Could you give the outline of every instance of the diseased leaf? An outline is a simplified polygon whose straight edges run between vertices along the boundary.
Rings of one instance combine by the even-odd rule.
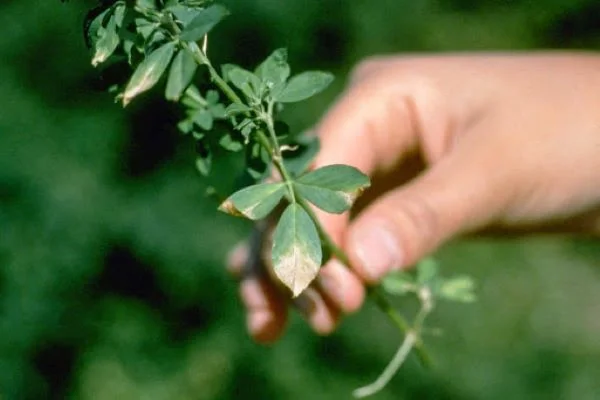
[[[145,60],[139,65],[133,74],[123,94],[123,104],[126,105],[135,97],[141,93],[150,89],[157,83],[169,65],[175,49],[175,43],[169,42],[160,47],[147,56]]]
[[[475,286],[475,282],[469,276],[459,276],[461,277],[452,278],[445,281],[441,284],[438,295],[442,298],[449,300],[467,303],[476,301],[476,296],[474,292]]]
[[[252,220],[258,220],[266,217],[280,202],[285,192],[285,183],[264,183],[247,187],[237,192],[232,195],[220,205],[219,210],[232,215],[239,216],[243,216]]]
[[[275,274],[292,292],[294,297],[299,296],[314,279],[317,275],[322,262],[322,251],[319,236],[316,228],[310,217],[302,207],[295,203],[289,205],[284,212],[276,227],[273,238],[272,261]]]
[[[287,103],[302,101],[326,89],[334,79],[333,75],[329,73],[320,71],[308,71],[295,76],[291,78],[281,93],[277,96],[276,101]]]
[[[166,89],[165,96],[167,100],[178,101],[191,82],[196,72],[198,66],[190,52],[185,49],[179,50],[172,63],[170,69]]]
[[[98,30],[98,39],[95,43],[95,53],[91,63],[95,67],[104,62],[112,55],[117,48],[120,40],[117,31],[117,15],[113,14],[109,19],[106,27],[100,27]]]
[[[261,81],[262,85],[270,92],[272,98],[276,99],[285,86],[285,83],[290,75],[290,68],[287,62],[287,49],[283,48],[276,50],[256,68],[255,73]]]
[[[180,36],[181,39],[185,41],[191,41],[195,42],[200,40],[215,26],[224,18],[229,15],[229,11],[224,6],[216,4],[200,11],[198,15],[190,22],[185,27]]]
[[[383,279],[382,284],[383,287],[386,292],[393,295],[403,295],[418,290],[418,287],[415,282],[413,276],[405,272],[399,271],[395,271],[390,273]]]
[[[369,178],[357,169],[347,165],[329,165],[308,173],[297,179],[294,184],[299,194],[318,207],[330,213],[342,213],[346,211],[351,207],[355,200],[370,183]]]

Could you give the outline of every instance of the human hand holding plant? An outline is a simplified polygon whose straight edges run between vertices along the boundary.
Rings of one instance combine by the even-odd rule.
[[[271,216],[279,204],[283,211],[275,225],[267,260],[269,275],[258,269],[243,271],[242,297],[249,309],[249,328],[258,340],[273,341],[282,331],[289,294],[273,287],[271,278],[288,287],[297,304],[311,303],[308,321],[323,334],[333,329],[338,311],[352,311],[359,307],[365,292],[362,281],[368,283],[370,296],[406,336],[391,364],[374,384],[355,393],[359,398],[373,393],[384,386],[414,347],[423,361],[429,360],[422,341],[422,328],[437,299],[473,301],[473,283],[466,277],[444,280],[438,276],[435,261],[421,258],[454,233],[481,226],[501,216],[503,203],[490,194],[499,186],[512,176],[486,170],[478,175],[472,168],[480,161],[488,161],[481,136],[468,131],[485,117],[485,99],[473,92],[474,84],[449,104],[450,91],[438,78],[453,76],[433,73],[410,74],[410,67],[397,77],[400,65],[393,61],[374,62],[357,73],[354,85],[317,128],[324,145],[315,162],[310,162],[318,149],[318,140],[293,133],[276,115],[283,105],[307,99],[325,89],[333,78],[329,73],[313,71],[292,75],[285,50],[278,49],[252,71],[230,64],[215,69],[208,55],[207,33],[229,13],[225,8],[208,0],[108,0],[87,19],[86,34],[94,50],[92,64],[99,65],[116,54],[133,67],[132,77],[118,89],[118,99],[125,105],[166,77],[165,98],[181,104],[184,116],[178,126],[181,132],[194,138],[198,152],[197,167],[202,174],[209,174],[213,157],[224,151],[244,154],[247,175],[254,183],[228,196],[220,210],[256,221]],[[367,175],[392,175],[410,153],[420,153],[432,168],[411,183],[380,198],[376,189],[366,195],[377,199],[350,225],[347,214],[357,197],[371,185]],[[397,271],[386,278],[383,287],[390,294],[415,294],[422,308],[409,324],[392,308],[383,291],[374,285],[388,272],[414,263],[418,264],[416,277]],[[192,83],[199,67],[207,69],[211,82]],[[264,182],[274,169],[281,180]],[[244,255],[238,252],[237,267],[243,264]],[[447,184],[454,178],[460,193]],[[387,180],[375,178],[375,188]],[[316,287],[308,287],[321,272]],[[400,184],[395,175],[393,186]]]
[[[322,144],[314,168],[337,163],[353,165],[374,178],[357,218],[318,213],[327,234],[349,255],[351,272],[332,259],[322,268],[316,284],[309,292],[312,307],[304,308],[308,322],[318,333],[328,333],[335,328],[340,312],[351,312],[359,309],[364,297],[363,283],[374,284],[391,271],[408,267],[456,235],[484,230],[520,233],[531,231],[567,231],[599,234],[600,228],[600,104],[600,58],[594,55],[553,53],[534,55],[458,55],[434,57],[390,57],[367,61],[356,69],[349,87],[316,128]],[[286,316],[286,302],[265,277],[249,273],[241,281],[241,296],[248,309],[248,329],[258,341],[274,341],[282,333]],[[233,271],[239,271],[247,259],[248,247],[243,245],[231,256]],[[415,155],[423,161],[414,165]]]

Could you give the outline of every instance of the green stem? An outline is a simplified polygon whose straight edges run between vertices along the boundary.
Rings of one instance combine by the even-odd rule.
[[[293,184],[293,180],[286,168],[284,163],[280,145],[273,125],[273,102],[269,102],[267,110],[260,113],[261,118],[266,126],[269,137],[261,130],[257,130],[257,137],[265,149],[271,154],[273,163],[284,181],[288,186],[292,202],[300,204],[307,212],[315,224],[325,248],[346,266],[350,265],[349,258],[345,252],[336,245],[324,229],[312,208],[301,196],[296,196]],[[214,68],[206,56],[196,44],[183,42],[183,46],[190,51],[197,63],[207,66],[212,79],[219,88],[233,103],[244,104],[242,100]],[[405,319],[397,312],[379,287],[369,287],[368,292],[370,297],[374,302],[388,317],[395,326],[406,336],[416,335]],[[432,362],[419,336],[417,336],[411,346],[415,348],[423,365],[431,366]]]

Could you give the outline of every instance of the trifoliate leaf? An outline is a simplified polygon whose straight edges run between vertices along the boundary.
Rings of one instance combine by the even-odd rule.
[[[219,210],[232,215],[239,216],[243,216],[252,220],[257,220],[265,218],[280,202],[285,192],[286,187],[284,183],[264,183],[247,187],[237,192],[232,195],[220,205]]]
[[[346,211],[351,207],[355,200],[370,184],[369,178],[357,169],[347,165],[329,165],[308,173],[297,179],[294,184],[299,194],[318,207],[330,213],[342,213]]]
[[[318,232],[311,218],[302,207],[295,203],[289,205],[283,214],[276,227],[273,238],[272,261],[275,274],[292,292],[294,297],[298,296],[317,276],[322,260],[322,251]]]
[[[439,297],[449,300],[467,303],[476,301],[476,296],[474,292],[475,286],[473,279],[467,276],[459,276],[461,277],[452,278],[445,281],[441,284],[438,293]]]
[[[279,102],[286,103],[296,102],[304,100],[326,89],[333,80],[334,78],[332,74],[326,72],[316,71],[308,71],[295,76],[290,79],[281,93],[274,99]]]
[[[215,4],[200,11],[196,17],[185,26],[184,30],[180,33],[180,38],[185,41],[191,41],[196,42],[200,40],[215,26],[224,18],[230,13],[223,5]]]
[[[165,96],[167,100],[175,101],[179,101],[183,93],[190,84],[196,72],[198,66],[190,52],[185,49],[180,49],[174,59],[170,68],[166,89]]]
[[[175,43],[170,42],[163,45],[151,53],[137,68],[133,74],[123,94],[123,104],[126,105],[135,97],[141,93],[150,89],[157,83],[169,65],[175,49]]]

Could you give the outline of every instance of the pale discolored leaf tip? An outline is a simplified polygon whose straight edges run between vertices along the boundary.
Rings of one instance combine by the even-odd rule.
[[[272,261],[275,274],[280,281],[291,290],[293,297],[300,295],[316,277],[320,269],[322,258],[322,251],[318,233],[313,221],[302,207],[294,203],[285,210],[274,232],[273,239]]]
[[[320,263],[316,259],[310,257],[297,246],[292,246],[287,253],[281,255],[279,262],[275,267],[275,273],[281,282],[291,290],[294,298],[300,295],[310,284],[316,277],[319,271]]]
[[[242,217],[245,215],[239,211],[235,206],[233,202],[229,199],[226,199],[218,208],[218,210],[227,214],[238,217]]]

